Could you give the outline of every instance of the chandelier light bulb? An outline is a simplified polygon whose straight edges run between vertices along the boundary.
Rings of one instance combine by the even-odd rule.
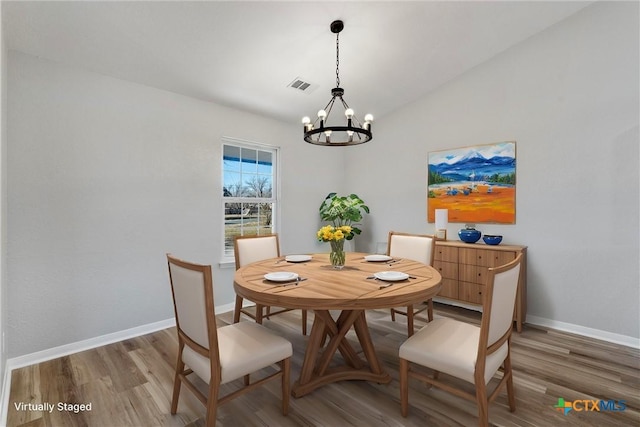
[[[327,116],[326,110],[322,109],[318,111],[317,116],[322,120],[324,120]]]
[[[367,114],[366,116],[365,114],[364,120],[367,122],[371,123],[374,119],[372,114]]]
[[[311,121],[309,117],[307,116],[306,116],[302,118],[302,124],[305,125],[309,124]]]
[[[327,138],[329,138],[331,136],[332,132],[332,130],[325,130],[324,132]]]
[[[354,113],[353,109],[349,108],[345,110],[345,116],[349,119],[351,119],[353,117]]]

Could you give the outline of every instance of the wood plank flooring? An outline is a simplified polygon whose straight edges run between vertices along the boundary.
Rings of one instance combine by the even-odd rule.
[[[204,426],[204,407],[183,387],[178,414],[170,415],[170,401],[177,342],[173,328],[19,369],[13,371],[8,413],[8,427],[59,426],[96,426],[101,427],[152,426]],[[516,413],[509,413],[504,392],[490,407],[490,424],[503,426],[640,426],[640,351],[626,347],[550,330],[545,330],[525,325],[522,334],[514,333],[512,353],[517,404]],[[219,407],[217,426],[477,426],[476,405],[437,389],[430,389],[416,381],[409,385],[410,410],[407,419],[400,415],[398,380],[398,347],[406,338],[406,319],[402,316],[395,322],[391,322],[388,310],[374,310],[366,314],[378,355],[394,380],[389,384],[382,385],[359,381],[343,382],[327,386],[299,399],[292,398],[288,417],[281,416],[278,381],[273,382]],[[307,337],[300,335],[300,311],[292,311],[265,321],[265,325],[293,342],[292,381],[299,375]],[[554,408],[559,397],[568,401],[604,399],[625,402],[625,411],[571,411],[566,415]],[[478,324],[480,317],[479,313],[436,303],[436,315],[463,319]],[[59,411],[59,404],[91,404],[91,410],[81,411],[72,406]],[[218,316],[220,324],[232,322],[232,312]],[[416,318],[416,327],[423,326],[425,312]],[[223,393],[235,389],[238,383],[224,385]],[[53,404],[53,410],[36,406],[44,403]],[[354,335],[350,337],[356,350],[358,345]]]

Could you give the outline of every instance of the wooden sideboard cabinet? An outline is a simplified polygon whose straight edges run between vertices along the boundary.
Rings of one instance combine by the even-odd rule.
[[[440,273],[442,277],[442,288],[437,298],[456,301],[464,305],[481,306],[487,277],[488,268],[503,265],[515,259],[519,253],[523,254],[514,315],[517,331],[521,332],[526,316],[526,246],[512,245],[487,245],[483,243],[468,244],[460,241],[437,240],[434,258],[434,266]]]

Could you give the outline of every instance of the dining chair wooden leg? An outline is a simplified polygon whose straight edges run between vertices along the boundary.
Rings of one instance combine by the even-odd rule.
[[[236,295],[235,305],[233,323],[238,323],[240,319],[241,312],[242,308],[243,300],[242,296]]]
[[[391,320],[394,321],[395,321],[395,311],[392,307],[392,309],[390,309]]]
[[[513,380],[512,367],[510,357],[510,351],[504,362],[504,375],[507,376],[507,380],[506,384],[507,388],[507,394],[510,412],[514,412],[516,410],[515,389],[514,391]]]
[[[407,313],[407,322],[408,334],[407,332],[408,337],[411,337],[414,333],[414,315],[413,306],[411,305],[406,307]]]
[[[264,306],[259,304],[256,304],[255,309],[255,317],[256,323],[261,324],[263,323]]]
[[[484,383],[484,379],[479,380],[478,376],[476,376],[476,399],[478,407],[479,427],[489,427],[488,414],[488,400],[486,386]]]
[[[307,334],[307,310],[302,310],[302,332],[305,337]]]
[[[206,406],[207,407],[206,416],[206,420],[205,422],[207,427],[214,427],[216,424],[216,418],[217,410],[219,395],[219,386],[212,381],[209,385],[209,394]]]
[[[176,414],[177,410],[180,392],[181,386],[180,374],[184,371],[185,364],[182,360],[181,354],[185,344],[180,343],[179,347],[178,358],[176,363],[176,367],[174,379],[174,384],[172,400],[171,409],[171,414]]]
[[[428,320],[429,322],[433,321],[434,317],[434,311],[433,300],[431,299],[430,298],[427,302],[427,306],[428,306],[427,310],[428,316]]]
[[[399,363],[399,381],[400,385],[401,405],[401,415],[406,418],[408,414],[408,370],[409,368],[407,360],[400,358]]]
[[[281,362],[280,367],[282,374],[282,381],[281,385],[282,393],[282,411],[285,416],[288,414],[290,393],[290,358],[286,358]]]

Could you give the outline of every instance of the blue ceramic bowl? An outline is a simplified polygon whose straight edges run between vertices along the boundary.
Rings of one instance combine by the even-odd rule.
[[[461,229],[458,233],[459,237],[463,242],[468,243],[474,243],[478,241],[479,240],[481,236],[481,232],[475,229]]]
[[[503,236],[499,235],[483,235],[483,240],[486,244],[491,245],[499,245],[502,240]]]

